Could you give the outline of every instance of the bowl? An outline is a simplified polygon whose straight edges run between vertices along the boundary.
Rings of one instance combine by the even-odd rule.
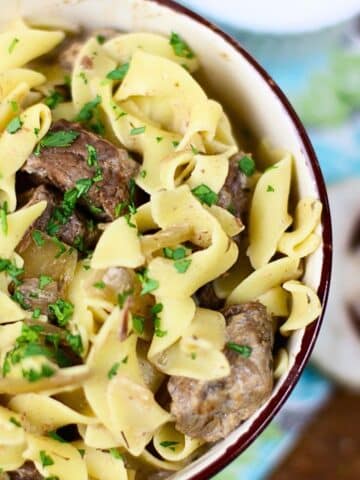
[[[83,25],[89,28],[114,27],[120,30],[141,30],[155,32],[166,35],[174,31],[184,37],[199,56],[202,66],[201,74],[208,87],[209,93],[221,101],[226,111],[231,112],[233,126],[242,130],[246,129],[258,139],[266,139],[273,145],[292,152],[295,160],[296,188],[301,196],[311,196],[320,199],[323,205],[323,214],[319,232],[323,240],[322,247],[307,259],[304,271],[304,281],[317,291],[324,311],[329,287],[331,264],[331,231],[330,216],[325,185],[315,154],[305,130],[284,94],[264,70],[238,43],[215,26],[189,10],[170,0],[53,0],[19,0],[6,3],[2,10],[0,24],[5,24],[20,15],[37,24],[53,24],[66,26]],[[197,480],[208,479],[240,454],[264,429],[282,405],[294,387],[310,355],[321,325],[322,316],[307,327],[294,333],[288,340],[289,368],[277,382],[270,398],[256,413],[222,441],[214,445],[202,456],[171,478],[179,480]]]

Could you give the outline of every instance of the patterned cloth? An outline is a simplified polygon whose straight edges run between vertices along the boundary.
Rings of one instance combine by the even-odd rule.
[[[346,178],[360,175],[360,35],[355,21],[323,32],[304,35],[283,37],[259,35],[231,30],[222,26],[240,41],[270,73],[290,99],[307,128],[316,151],[326,180],[330,184],[340,181]],[[270,476],[272,470],[293,446],[297,440],[301,431],[330,395],[333,387],[330,381],[323,376],[310,365],[302,375],[299,382],[286,403],[270,425],[254,443],[228,467],[216,476],[216,480],[264,480]]]

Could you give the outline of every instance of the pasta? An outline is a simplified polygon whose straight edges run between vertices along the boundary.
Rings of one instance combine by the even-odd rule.
[[[273,331],[286,337],[310,324],[321,312],[318,296],[302,279],[304,260],[322,244],[319,229],[322,203],[312,198],[298,198],[293,212],[292,202],[293,160],[291,154],[262,143],[254,154],[242,152],[222,104],[210,98],[193,75],[201,63],[189,45],[174,31],[169,38],[148,32],[89,34],[63,43],[65,32],[31,27],[19,19],[0,34],[0,472],[22,471],[26,480],[38,475],[48,480],[140,480],[181,470],[212,443],[228,435],[243,419],[236,419],[239,412],[255,412],[270,395],[273,382],[287,374],[290,365],[286,348],[273,351]],[[255,382],[261,401],[253,400],[251,381]]]

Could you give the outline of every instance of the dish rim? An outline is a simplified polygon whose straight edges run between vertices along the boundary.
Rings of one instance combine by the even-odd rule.
[[[331,218],[328,197],[325,183],[317,157],[306,130],[285,94],[268,73],[240,43],[216,25],[190,9],[171,0],[144,0],[161,5],[186,16],[209,29],[221,37],[237,51],[257,72],[268,85],[281,103],[295,129],[301,145],[308,169],[315,183],[323,209],[321,221],[323,246],[323,258],[319,286],[317,292],[322,305],[322,312],[316,320],[306,327],[302,340],[300,349],[292,367],[278,391],[250,426],[248,430],[241,435],[237,441],[207,465],[201,471],[190,475],[188,480],[206,480],[211,478],[235,459],[260,435],[283,405],[296,385],[313,349],[321,327],[326,308],[331,278],[332,256],[332,237]]]

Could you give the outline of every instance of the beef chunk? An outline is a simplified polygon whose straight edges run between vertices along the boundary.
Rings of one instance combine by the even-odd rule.
[[[83,205],[94,215],[101,220],[110,221],[115,219],[115,206],[121,202],[126,202],[130,200],[129,182],[136,174],[138,170],[138,164],[130,157],[125,149],[119,148],[97,135],[84,129],[80,124],[72,123],[62,120],[54,123],[50,131],[54,132],[63,131],[76,131],[80,136],[68,147],[60,147],[42,148],[39,155],[32,154],[23,166],[23,170],[34,177],[40,182],[49,184],[64,192],[75,188],[78,180],[93,179],[96,175],[94,166],[88,166],[88,145],[93,146],[96,150],[98,164],[102,174],[102,180],[94,182],[88,192],[78,200]]]
[[[272,349],[273,343],[272,322],[264,306],[257,302],[240,305],[236,305],[226,308],[223,312],[227,321],[227,342],[233,342],[239,345],[248,346],[252,349],[248,358],[227,347],[225,349],[225,354],[231,366],[231,371],[230,375],[222,379],[207,382],[181,377],[171,377],[168,383],[168,389],[172,398],[171,413],[176,417],[176,429],[190,436],[203,439],[209,442],[213,442],[225,437],[243,421],[253,414],[266,400],[271,394],[273,382],[272,361]]]
[[[36,188],[26,192],[21,199],[27,202],[25,206],[26,208],[43,200],[47,201],[47,206],[44,212],[34,223],[18,247],[19,252],[23,251],[31,240],[31,232],[36,229],[46,233],[49,222],[53,215],[55,210],[61,203],[62,199],[62,195],[45,185],[41,185]],[[86,220],[84,215],[75,210],[70,216],[65,225],[60,225],[56,235],[61,241],[69,245],[78,247],[79,243],[83,243],[82,248],[87,250],[94,247],[100,234],[99,230]]]
[[[216,294],[212,282],[205,285],[199,289],[196,293],[196,297],[198,301],[200,307],[214,310],[218,310],[224,307],[224,300],[219,298]]]
[[[219,196],[218,204],[219,206],[232,212],[236,217],[241,218],[249,210],[250,190],[248,183],[248,179],[244,173],[239,169],[238,164],[239,161],[244,155],[243,151],[232,156],[229,161],[229,171],[224,185],[218,194]]]
[[[17,289],[24,297],[24,301],[27,306],[32,310],[36,308],[40,308],[42,314],[47,315],[48,313],[48,305],[55,302],[58,298],[60,294],[59,289],[58,283],[55,281],[53,281],[40,290],[39,285],[39,278],[28,278],[23,280],[23,282]]]
[[[41,474],[37,471],[33,462],[29,461],[27,461],[18,469],[14,471],[9,472],[8,475],[10,479],[11,480],[43,480],[43,478]]]

